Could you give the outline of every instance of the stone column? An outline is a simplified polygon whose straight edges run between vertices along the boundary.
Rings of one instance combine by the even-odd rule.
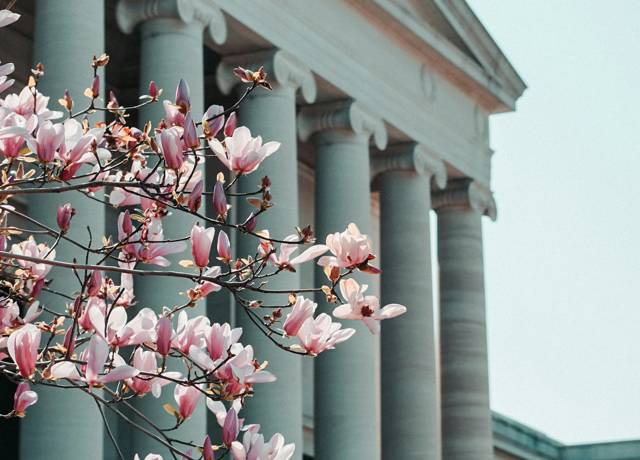
[[[49,107],[54,110],[62,110],[56,102],[68,88],[78,107],[83,107],[89,100],[83,96],[84,89],[90,86],[93,78],[93,71],[90,65],[93,55],[100,56],[105,50],[105,21],[103,0],[65,0],[53,2],[46,0],[36,0],[35,7],[33,63],[42,62],[45,66],[45,75],[40,81],[39,90],[50,98]],[[50,387],[38,386],[39,399],[21,425],[20,458],[27,460],[49,459],[53,453],[69,459],[83,459],[102,455],[103,441],[103,427],[100,415],[92,399],[82,392],[56,389]],[[91,226],[94,243],[105,233],[105,219],[100,205],[78,193],[39,195],[28,201],[29,213],[51,227],[56,228],[56,209],[63,204],[70,201],[77,213],[73,220],[70,236],[82,242],[88,242],[87,226]],[[54,281],[53,288],[70,293],[79,290],[79,286],[71,270],[54,270],[50,273]],[[77,249],[64,241],[57,248],[58,257],[69,262],[71,254],[77,254]],[[64,309],[64,304],[60,297],[43,295],[43,301],[59,312]],[[101,115],[96,113],[90,120],[98,121]],[[100,89],[103,97],[104,83]]]
[[[140,93],[144,95],[151,80],[164,90],[163,98],[173,101],[176,87],[182,77],[190,87],[191,109],[195,121],[200,119],[204,111],[203,41],[208,39],[221,44],[226,38],[226,27],[221,11],[207,0],[120,0],[116,13],[119,27],[128,34],[139,24],[141,35]],[[143,277],[134,280],[139,305],[152,308],[159,312],[162,306],[171,306],[184,303],[186,299],[180,292],[186,292],[191,285],[188,281],[172,279],[155,280]],[[175,420],[163,410],[162,405],[167,402],[175,406],[173,395],[174,385],[165,386],[160,400],[149,395],[135,400],[136,406],[161,427],[170,427]],[[181,426],[172,436],[185,441],[201,443],[206,433],[206,409],[203,398],[194,415]],[[163,454],[166,459],[171,457],[166,449],[146,435],[126,427],[130,433],[131,452],[139,453],[142,458],[150,452]],[[195,220],[183,213],[166,219],[163,226],[166,239],[187,235]],[[161,102],[144,107],[138,120],[141,125],[148,120],[156,123],[165,116]],[[207,313],[202,300],[196,307],[188,309],[189,317]],[[186,253],[170,256],[172,270],[180,270],[177,261],[186,258]]]
[[[374,116],[352,100],[312,106],[303,110],[299,117],[299,135],[304,140],[310,139],[315,147],[315,193],[316,233],[321,241],[329,232],[342,231],[352,222],[356,223],[364,234],[371,231],[369,141],[372,136],[380,150],[386,146],[386,131],[382,120]],[[357,332],[350,340],[319,356],[315,362],[314,380],[315,390],[314,400],[315,410],[314,419],[315,457],[319,460],[379,459],[379,424],[377,410],[376,384],[379,369],[375,365],[380,341],[358,322],[348,322],[345,326],[356,328]],[[318,311],[330,312],[336,306],[327,304],[321,295],[316,301],[320,304]],[[328,283],[325,276],[319,269],[316,273],[316,286]],[[370,277],[357,275],[361,283]]]
[[[449,460],[477,459],[482,460],[493,459],[491,419],[489,400],[485,301],[482,229],[482,215],[488,215],[491,219],[496,219],[496,208],[491,192],[479,184],[468,179],[451,180],[446,190],[434,194],[433,203],[438,215],[438,253],[440,269],[440,342],[442,433],[443,457]]]
[[[239,192],[259,189],[262,176],[267,176],[272,180],[271,191],[274,206],[258,218],[258,229],[268,229],[273,237],[280,238],[296,233],[295,227],[302,224],[299,220],[297,143],[296,126],[296,93],[299,88],[306,102],[313,102],[316,94],[315,81],[310,71],[292,56],[280,50],[269,51],[225,58],[218,69],[217,78],[220,89],[227,94],[235,87],[242,93],[246,87],[232,74],[233,67],[240,66],[255,70],[263,65],[273,91],[257,88],[242,104],[239,111],[239,125],[247,126],[254,136],[262,136],[264,142],[273,141],[281,142],[280,149],[263,163],[257,171],[241,179],[238,185]],[[281,432],[287,441],[296,443],[295,459],[302,459],[302,366],[301,358],[277,348],[252,322],[242,308],[236,309],[236,325],[243,327],[243,342],[255,346],[258,360],[268,360],[270,369],[277,377],[277,383],[257,386],[255,396],[247,400],[245,416],[248,423],[260,423],[266,436],[270,436],[275,432]],[[301,286],[299,274],[283,272],[268,283],[268,289],[288,289]],[[255,254],[259,241],[253,237],[238,237],[237,242],[237,255],[241,257]],[[242,199],[238,199],[234,217],[240,222],[244,221],[255,208]],[[287,304],[287,295],[265,297],[267,302]]]
[[[399,303],[408,307],[407,313],[390,321],[383,321],[381,335],[382,427],[382,459],[387,460],[400,458],[408,460],[437,460],[441,459],[438,389],[435,354],[435,331],[434,327],[430,235],[431,182],[441,188],[446,185],[446,169],[443,162],[423,146],[411,144],[388,149],[372,158],[372,167],[377,175],[375,182],[380,193],[381,257],[382,263],[381,290],[382,304]]]

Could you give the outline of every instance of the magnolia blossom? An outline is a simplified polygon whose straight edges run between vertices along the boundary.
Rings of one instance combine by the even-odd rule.
[[[48,109],[49,97],[46,97],[36,90],[34,95],[29,87],[25,86],[19,94],[9,94],[2,100],[0,100],[0,106],[10,111],[26,117],[36,114],[38,119],[42,121],[60,118],[63,113],[56,111],[52,111]]]
[[[196,408],[201,395],[201,392],[199,388],[195,386],[176,385],[174,392],[174,398],[178,406],[178,414],[182,420],[186,420],[192,415]]]
[[[171,319],[166,317],[162,317],[158,319],[156,327],[156,340],[157,350],[162,356],[166,356],[170,353],[171,339],[172,341],[174,330],[173,332],[172,326]]]
[[[145,456],[144,460],[163,460],[163,457],[160,455],[151,453],[146,456]],[[140,460],[140,458],[138,454],[135,454],[134,459],[135,460]]]
[[[38,355],[38,349],[40,345],[41,336],[41,332],[38,327],[32,324],[27,324],[12,333],[9,337],[7,344],[8,353],[17,365],[21,376],[28,379],[34,374]]]
[[[233,460],[289,460],[293,455],[295,451],[295,444],[286,444],[283,436],[279,432],[273,435],[269,442],[265,442],[262,434],[258,433],[261,425],[254,425],[244,433],[242,444],[238,441],[233,442],[230,450]]]
[[[373,258],[370,239],[365,235],[361,233],[356,225],[352,223],[347,226],[347,231],[327,235],[326,240],[326,246],[333,256],[324,256],[319,259],[318,265],[345,268],[355,268],[367,262]]]
[[[33,238],[34,237],[29,237],[28,239],[17,244],[13,244],[11,250],[12,254],[19,256],[26,256],[46,260],[55,260],[56,251],[51,249],[44,243],[37,244]],[[16,259],[21,268],[26,271],[31,278],[36,279],[44,278],[49,272],[52,266],[42,262],[34,262],[18,259]]]
[[[225,138],[224,145],[218,140],[214,138],[209,140],[209,146],[221,162],[230,170],[239,174],[248,174],[256,170],[261,162],[278,150],[280,146],[280,142],[268,142],[263,145],[261,136],[253,138],[249,129],[245,127],[240,127],[234,130],[233,135]]]
[[[272,253],[270,256],[270,261],[276,266],[281,269],[286,269],[291,271],[295,271],[294,266],[304,263],[316,258],[328,251],[328,247],[324,245],[315,245],[308,248],[297,256],[291,259],[291,255],[301,247],[299,235],[289,235],[284,239],[285,243],[280,244],[280,249],[278,253]]]
[[[212,197],[214,209],[217,213],[218,217],[224,220],[226,217],[228,209],[228,205],[225,192],[224,191],[223,183],[221,181],[217,181],[214,187],[213,198]]]
[[[49,163],[53,161],[57,152],[64,140],[64,127],[60,124],[53,124],[47,121],[39,126],[35,141],[35,145],[31,148],[35,150],[39,160],[43,163]]]
[[[172,341],[172,346],[185,354],[188,354],[191,347],[194,346],[201,349],[204,345],[204,335],[206,330],[209,325],[209,319],[202,315],[189,319],[186,312],[183,309],[178,316],[178,321],[175,335]]]
[[[218,255],[218,259],[226,263],[230,262],[232,258],[231,247],[230,241],[228,235],[224,231],[220,230],[218,234],[217,243],[217,247],[216,247]]]
[[[220,401],[214,400],[210,398],[207,398],[206,403],[207,407],[214,415],[218,424],[221,428],[224,427],[225,422],[227,418],[228,413],[227,409],[224,404]],[[235,399],[231,404],[230,410],[233,409],[237,415],[242,408],[242,403],[240,399]],[[240,418],[237,418],[240,429],[243,425],[244,419]]]
[[[57,223],[62,233],[66,233],[70,226],[71,220],[75,212],[70,203],[66,203],[65,205],[59,207],[57,213]]]
[[[117,346],[138,345],[145,342],[155,341],[157,317],[154,311],[148,308],[141,309],[131,321],[127,322],[127,315],[125,307],[112,307],[109,314],[105,316],[105,312],[98,308],[87,309],[90,321],[96,333],[106,341],[110,346]]]
[[[24,417],[26,409],[37,402],[38,396],[36,392],[30,390],[30,385],[26,382],[21,382],[17,387],[14,396],[14,405],[13,407],[14,415],[18,417]]]
[[[317,356],[325,350],[334,349],[336,345],[349,339],[355,332],[353,328],[341,329],[341,323],[334,323],[329,315],[322,313],[315,318],[310,317],[305,320],[298,331],[297,336],[301,345],[290,347],[293,349],[301,348],[313,356]]]
[[[116,367],[105,372],[104,369],[109,353],[109,347],[105,341],[97,335],[93,335],[90,340],[88,347],[80,356],[87,363],[83,368],[84,376],[80,374],[75,364],[69,361],[64,361],[54,364],[51,368],[50,373],[52,378],[57,379],[82,380],[92,386],[100,386],[109,383],[132,378],[139,374],[139,370],[124,363],[124,360],[120,357],[115,360],[116,354],[113,361]]]
[[[340,290],[347,303],[336,307],[333,312],[334,316],[341,319],[356,320],[362,320],[369,330],[374,334],[378,334],[380,330],[379,320],[388,319],[404,314],[407,310],[405,306],[397,304],[389,304],[380,309],[380,303],[378,298],[374,296],[365,296],[364,293],[368,287],[366,284],[360,285],[353,279],[344,279],[340,281]]]
[[[162,131],[159,136],[159,146],[167,168],[175,170],[179,170],[184,162],[184,156],[181,139],[181,130],[175,126]]]
[[[192,227],[190,239],[191,239],[191,247],[193,260],[196,266],[203,268],[207,266],[209,262],[209,255],[215,232],[215,227],[204,228],[197,224]]]
[[[182,376],[179,372],[164,372],[161,376],[155,377],[151,377],[146,375],[142,377],[138,376],[126,380],[127,386],[140,397],[150,391],[156,398],[160,397],[162,387],[171,382],[162,376],[176,380]],[[138,347],[133,356],[133,367],[142,372],[149,374],[155,374],[158,370],[156,355],[153,351],[145,351]]]
[[[307,299],[302,296],[297,296],[295,304],[294,304],[283,325],[283,329],[286,335],[290,337],[296,336],[302,325],[308,318],[312,317],[317,307],[317,304],[309,299]]]

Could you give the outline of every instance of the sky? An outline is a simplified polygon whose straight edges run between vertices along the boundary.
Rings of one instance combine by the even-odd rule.
[[[528,85],[515,113],[496,115],[491,118],[491,137],[494,150],[492,183],[498,207],[498,222],[484,225],[492,409],[533,427],[562,442],[579,443],[640,438],[640,202],[640,0],[469,0],[470,5]]]

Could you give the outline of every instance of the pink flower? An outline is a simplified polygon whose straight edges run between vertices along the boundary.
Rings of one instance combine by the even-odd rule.
[[[75,213],[75,209],[71,205],[69,202],[64,205],[59,207],[57,213],[57,223],[62,233],[66,233],[69,229],[72,217]]]
[[[127,386],[140,397],[150,391],[156,399],[160,396],[162,387],[170,383],[169,378],[175,379],[182,377],[179,372],[166,372],[156,377],[151,377],[147,375],[140,377],[137,376],[126,380]],[[137,348],[133,356],[133,367],[142,372],[149,374],[154,374],[158,372],[156,354],[152,351],[144,351],[140,348]]]
[[[157,351],[163,356],[167,356],[170,351],[171,341],[173,334],[172,323],[170,318],[164,317],[160,317],[157,323],[156,329],[157,341],[156,340],[157,347]]]
[[[242,334],[242,328],[236,328],[232,329],[228,323],[218,324],[220,323],[214,323],[205,333],[204,337],[208,353],[211,359],[215,361],[221,359],[225,359],[228,355],[227,351],[229,350],[231,346],[238,342]]]
[[[175,100],[175,105],[181,108],[183,112],[187,112],[190,108],[190,92],[189,87],[187,83],[184,79],[180,79],[179,83],[176,89]]]
[[[200,145],[200,141],[197,133],[195,124],[192,118],[190,110],[185,116],[183,136],[183,140],[186,147],[190,149],[197,149]]]
[[[324,245],[315,245],[308,248],[300,254],[292,259],[290,259],[291,255],[302,246],[300,243],[293,243],[300,240],[299,235],[288,235],[284,240],[288,242],[280,244],[280,249],[278,254],[273,253],[270,257],[271,262],[280,269],[286,269],[290,271],[295,271],[294,266],[307,262],[325,253],[328,249],[328,247]]]
[[[223,433],[222,437],[224,445],[229,447],[236,439],[239,433],[241,426],[235,409],[233,407],[227,412],[223,426]]]
[[[160,455],[151,453],[146,456],[145,456],[144,460],[163,460],[163,457]],[[140,458],[138,454],[135,454],[134,459],[135,460],[140,460]]]
[[[224,107],[217,105],[211,105],[207,110],[203,116],[202,120],[203,130],[206,137],[209,138],[215,137],[222,128],[224,124],[224,116],[220,115],[224,111]]]
[[[123,359],[119,355],[115,355],[113,360],[115,365],[113,369],[104,372],[104,368],[109,354],[109,348],[106,342],[100,336],[94,335],[90,339],[88,347],[81,355],[81,359],[86,361],[84,368],[84,377],[79,373],[75,364],[70,361],[64,361],[54,364],[51,368],[51,377],[58,379],[80,380],[84,381],[91,386],[100,386],[109,383],[132,378],[139,374],[139,370],[125,364]]]
[[[365,296],[364,293],[369,286],[365,285],[360,286],[354,279],[344,279],[340,281],[340,290],[347,303],[336,307],[333,312],[334,316],[341,319],[356,320],[362,320],[371,332],[373,334],[378,334],[380,330],[379,321],[392,318],[403,314],[407,311],[406,307],[398,304],[389,304],[380,309],[380,303],[378,298],[374,296]]]
[[[183,241],[173,242],[165,242],[164,234],[161,219],[152,219],[152,223],[148,226],[147,239],[144,243],[140,243],[136,245],[137,249],[137,259],[148,264],[153,264],[165,267],[170,265],[170,261],[163,256],[171,254],[182,252],[186,246]]]
[[[190,193],[188,202],[187,206],[189,210],[193,212],[197,212],[201,205],[203,188],[204,188],[204,181],[200,179],[196,184],[193,189]]]
[[[214,138],[209,140],[209,146],[221,162],[230,170],[240,174],[248,174],[256,170],[261,162],[278,150],[280,146],[280,142],[268,142],[263,145],[261,136],[254,138],[252,137],[249,129],[245,127],[240,127],[235,129],[232,136],[226,137],[224,147],[221,142]]]
[[[127,313],[124,307],[118,306],[112,307],[107,319],[104,312],[98,308],[92,308],[88,310],[89,319],[97,335],[101,337],[110,345],[114,347],[117,346],[138,345],[146,342],[153,342],[155,339],[155,331],[157,320],[156,314],[149,308],[142,308],[131,321],[127,322]]]
[[[27,324],[12,333],[9,337],[7,344],[8,352],[18,367],[20,374],[23,378],[29,379],[35,372],[41,336],[41,332],[34,324]]]
[[[229,238],[225,232],[221,230],[218,235],[217,243],[217,247],[218,259],[226,263],[230,262],[232,258],[230,241]]]
[[[209,319],[202,315],[189,319],[186,312],[183,310],[179,313],[177,325],[176,333],[172,341],[172,346],[185,354],[189,353],[190,347],[194,346],[201,349],[204,345],[204,335],[209,325]]]
[[[237,124],[237,116],[235,111],[229,115],[229,116],[224,126],[224,133],[225,137],[227,137],[232,136],[234,131],[235,131]]]
[[[56,254],[55,250],[51,250],[47,245],[43,243],[37,244],[32,236],[18,244],[13,244],[10,252],[18,256],[28,256],[44,260],[54,260]],[[20,259],[16,259],[21,268],[28,272],[31,278],[38,279],[43,278],[48,274],[51,269],[51,266],[43,262],[32,262]]]
[[[26,382],[21,382],[17,387],[14,396],[14,408],[13,406],[14,415],[18,417],[24,417],[26,409],[37,402],[38,396],[36,392],[30,390],[30,385]]]
[[[295,444],[286,444],[283,436],[279,432],[273,435],[269,442],[265,442],[262,434],[258,433],[260,425],[253,425],[244,434],[242,444],[238,441],[233,442],[230,450],[233,460],[290,460],[295,451]]]
[[[60,147],[64,139],[64,129],[62,125],[49,122],[44,122],[38,129],[35,142],[36,142],[35,149],[39,160],[43,163],[49,163],[53,161],[56,153]]]
[[[318,265],[345,268],[354,268],[367,263],[372,257],[371,242],[367,235],[361,234],[356,224],[350,223],[345,232],[326,235],[326,245],[333,256],[324,256],[319,259]]]
[[[296,336],[302,325],[308,318],[312,317],[317,307],[317,304],[309,299],[307,299],[302,296],[297,296],[295,304],[294,304],[283,325],[283,329],[288,337],[292,337]]]
[[[215,460],[214,457],[214,453],[213,448],[210,437],[207,435],[204,440],[202,449],[203,451],[203,460]]]
[[[197,224],[192,227],[191,234],[192,257],[195,265],[202,269],[208,265],[209,261],[209,255],[215,232],[215,227],[204,228]]]
[[[334,349],[336,344],[343,342],[350,338],[355,332],[353,328],[341,329],[341,323],[334,323],[329,315],[322,313],[315,318],[309,317],[304,321],[297,334],[301,348],[311,355],[316,356],[326,350]],[[294,349],[298,347],[293,346]]]
[[[182,420],[188,419],[196,409],[198,401],[201,395],[201,391],[196,386],[190,386],[176,385],[174,392],[174,398],[178,405],[178,412]]]
[[[162,90],[157,88],[155,81],[150,81],[148,88],[148,94],[152,99],[156,100],[160,95],[162,91]]]
[[[180,139],[181,135],[180,129],[176,127],[172,127],[164,130],[159,135],[160,139],[159,146],[167,168],[178,171],[184,162],[184,156],[182,148],[182,144]]]
[[[218,217],[224,220],[226,218],[228,207],[227,201],[222,182],[217,181],[214,187],[213,198],[213,205]]]

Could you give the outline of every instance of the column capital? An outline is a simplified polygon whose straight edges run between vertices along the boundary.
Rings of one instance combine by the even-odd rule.
[[[318,104],[302,108],[298,116],[298,133],[301,140],[306,141],[313,135],[321,131],[338,130],[346,130],[365,136],[368,140],[372,135],[377,148],[384,149],[387,143],[387,132],[383,120],[370,112],[359,103],[351,100],[340,101]]]
[[[497,209],[493,194],[487,187],[469,178],[450,180],[446,189],[434,193],[432,199],[434,209],[453,208],[468,208],[488,217],[494,222],[497,217]]]
[[[434,184],[440,189],[444,189],[447,183],[447,171],[444,162],[434,153],[424,145],[417,143],[406,143],[389,146],[385,151],[373,154],[371,158],[371,163],[372,179],[387,171],[406,171],[415,173],[429,178],[433,178]]]
[[[278,49],[273,49],[238,55],[227,56],[223,58],[216,71],[216,79],[218,87],[224,94],[229,94],[240,81],[233,75],[233,68],[240,66],[257,70],[261,65],[266,70],[269,82],[276,88],[279,86],[291,88],[296,92],[299,87],[305,102],[310,103],[315,101],[317,91],[315,79],[310,69],[289,53]]]
[[[209,0],[119,0],[116,10],[116,18],[118,25],[122,31],[129,35],[139,23],[158,18],[173,19],[184,24],[198,24],[207,34],[207,38],[218,44],[225,43],[227,36],[226,22],[222,11]]]

